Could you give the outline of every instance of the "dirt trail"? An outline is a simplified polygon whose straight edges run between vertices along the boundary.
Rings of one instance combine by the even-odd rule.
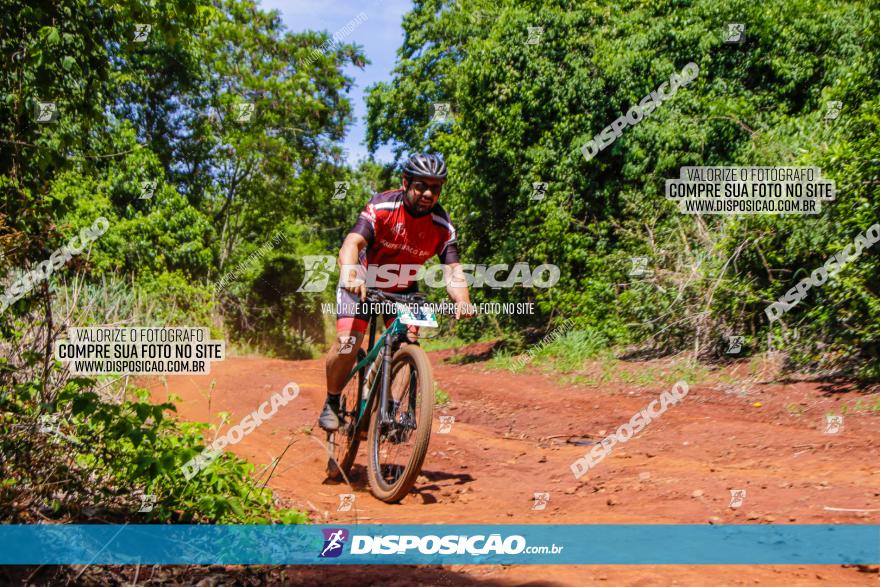
[[[880,509],[880,411],[852,410],[858,399],[873,407],[880,396],[848,392],[846,387],[818,382],[752,383],[743,391],[719,384],[691,384],[688,395],[578,481],[568,466],[591,448],[568,443],[566,435],[598,441],[671,386],[662,380],[644,386],[611,382],[600,387],[566,386],[534,370],[522,375],[487,369],[478,362],[463,365],[446,362],[454,351],[430,352],[435,379],[452,400],[435,411],[434,435],[417,489],[396,506],[373,499],[366,485],[364,442],[354,470],[353,489],[325,481],[326,454],[320,443],[303,430],[313,428],[325,394],[323,360],[291,361],[260,358],[231,358],[213,365],[210,376],[170,376],[166,385],[156,380],[146,381],[156,400],[165,400],[169,392],[182,397],[177,410],[182,419],[217,422],[216,413],[226,410],[234,423],[292,380],[301,387],[301,395],[230,450],[262,468],[294,441],[269,483],[286,504],[310,513],[314,523],[774,523],[877,523],[878,513],[832,511],[824,508]],[[463,584],[474,580],[491,584],[582,584],[595,581],[616,585],[716,584],[721,585],[762,584],[810,585],[823,583],[879,585],[877,570],[821,566],[641,566],[458,566],[415,569],[291,569],[291,574],[311,583],[316,573],[339,584]],[[835,435],[824,434],[824,415],[849,405],[843,430]],[[628,364],[625,370],[659,374],[669,366],[665,362]],[[337,512],[340,492],[358,496],[351,512]],[[532,510],[534,492],[550,492],[550,501],[544,511]],[[438,415],[456,416],[449,434],[438,434]],[[730,508],[730,489],[746,489],[743,506]],[[750,375],[745,363],[726,370],[741,382]],[[487,350],[484,344],[457,351],[475,358]],[[209,410],[208,393],[215,381]]]

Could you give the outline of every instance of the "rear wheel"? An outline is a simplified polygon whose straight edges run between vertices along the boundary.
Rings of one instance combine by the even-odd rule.
[[[327,474],[330,479],[348,481],[348,476],[357,454],[360,440],[357,430],[359,406],[362,398],[363,380],[365,373],[362,367],[356,377],[352,377],[346,384],[341,393],[339,415],[340,426],[336,431],[328,432],[328,443],[330,455],[327,466]],[[361,362],[366,355],[364,349],[358,349],[356,364]]]
[[[434,400],[431,367],[426,354],[418,346],[409,344],[403,347],[395,353],[391,365],[388,413],[390,420],[386,423],[381,422],[378,397],[372,408],[368,440],[368,474],[371,491],[378,499],[390,503],[399,501],[408,493],[420,473],[430,440]]]

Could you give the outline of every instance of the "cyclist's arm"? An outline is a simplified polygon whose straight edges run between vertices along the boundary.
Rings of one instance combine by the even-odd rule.
[[[446,278],[446,290],[449,296],[456,305],[456,318],[466,318],[472,316],[474,312],[472,307],[463,269],[459,262],[453,262],[444,266],[444,271]]]
[[[359,266],[358,260],[360,251],[368,245],[367,240],[360,234],[351,231],[346,237],[340,249],[338,258],[341,274],[341,280],[343,288],[351,292],[359,295],[362,300],[366,298],[366,286],[364,280],[358,278],[358,271],[354,268]]]

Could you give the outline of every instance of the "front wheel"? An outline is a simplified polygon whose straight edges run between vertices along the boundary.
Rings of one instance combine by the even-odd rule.
[[[360,441],[359,432],[360,405],[362,399],[365,371],[362,367],[356,377],[352,377],[346,384],[341,392],[339,416],[340,426],[336,431],[328,433],[327,437],[330,456],[327,465],[327,476],[332,480],[343,480],[348,481],[348,476],[357,454]],[[363,349],[358,349],[356,360],[358,364],[366,355]]]
[[[433,394],[433,379],[430,363],[424,351],[416,345],[405,345],[395,353],[391,365],[391,373],[387,411],[388,421],[382,422],[378,399],[373,402],[368,440],[369,451],[368,464],[368,474],[371,491],[376,498],[389,503],[398,502],[409,492],[420,472],[429,444],[431,431],[434,399]]]

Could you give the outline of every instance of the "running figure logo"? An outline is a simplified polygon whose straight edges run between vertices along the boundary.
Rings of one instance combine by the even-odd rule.
[[[531,509],[535,511],[540,511],[546,509],[547,505],[550,500],[550,494],[546,492],[535,492],[533,495],[533,504]]]
[[[133,39],[134,42],[142,43],[146,42],[151,31],[151,24],[135,24],[135,31]]]
[[[351,511],[351,510],[356,498],[355,494],[339,494],[340,503],[336,511],[344,512]]]
[[[354,347],[356,340],[356,336],[338,336],[339,342],[339,354],[347,354],[351,353]]]
[[[726,33],[724,37],[724,43],[731,44],[741,44],[744,40],[744,36],[745,24],[741,23],[728,23]]]
[[[546,194],[548,184],[545,182],[532,182],[533,190],[530,199],[534,201],[539,201],[543,200]]]
[[[255,110],[255,104],[246,102],[236,104],[237,108],[236,122],[247,122],[251,121],[253,115]]]
[[[140,496],[141,498],[141,504],[138,513],[147,513],[152,512],[156,503],[156,495],[152,494],[144,494]]]
[[[648,269],[649,257],[631,257],[631,268],[628,277],[649,277],[653,275],[653,270]]]
[[[435,122],[439,123],[454,122],[454,116],[453,116],[450,103],[433,103],[433,115],[430,122],[433,123]]]
[[[739,354],[743,345],[744,341],[744,336],[727,336],[728,348],[727,346],[726,354]]]
[[[139,199],[150,199],[152,198],[157,187],[157,181],[146,180],[141,182],[141,194]]]
[[[303,260],[305,270],[302,285],[296,290],[299,292],[320,292],[325,290],[328,284],[331,273],[335,266],[335,257],[328,255],[304,255]]]
[[[741,507],[746,497],[746,490],[742,489],[731,489],[730,492],[731,497],[729,507],[735,509]]]
[[[349,187],[349,181],[338,181],[334,182],[335,186],[335,191],[332,199],[338,199],[340,200],[345,198],[347,194]]]
[[[439,433],[444,434],[449,433],[453,426],[455,420],[454,416],[444,415],[439,417],[440,423]]]
[[[36,122],[45,123],[57,122],[58,116],[58,109],[56,103],[52,102],[38,102],[36,106]]]
[[[544,27],[527,27],[528,31],[528,38],[526,43],[530,45],[535,45],[540,44],[542,36],[544,32]]]
[[[333,558],[338,557],[342,554],[344,545],[349,536],[349,531],[345,529],[322,529],[324,536],[324,544],[322,552],[319,555],[320,558]]]
[[[824,434],[836,434],[840,433],[843,428],[843,421],[844,419],[842,415],[835,415],[831,414],[825,416],[825,425]]]
[[[827,110],[825,116],[825,120],[836,120],[839,115],[843,105],[841,101],[829,101],[827,104]]]

